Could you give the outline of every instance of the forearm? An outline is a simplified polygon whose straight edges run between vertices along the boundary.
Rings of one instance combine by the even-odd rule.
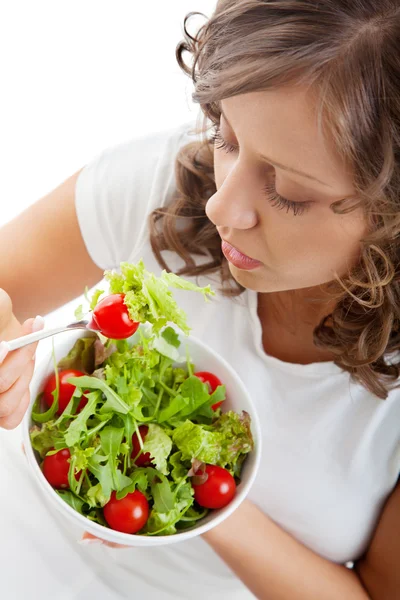
[[[219,526],[202,536],[230,567],[259,600],[344,600],[368,600],[369,596],[355,573],[347,568],[331,562],[317,555],[293,538],[262,513],[255,505],[246,500],[232,516]]]

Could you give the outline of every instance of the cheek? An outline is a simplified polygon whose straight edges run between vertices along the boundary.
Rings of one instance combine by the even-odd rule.
[[[361,215],[349,215],[343,216],[335,215],[328,209],[311,214],[312,207],[310,213],[296,217],[278,211],[277,215],[268,210],[268,221],[264,220],[263,227],[266,244],[266,267],[274,272],[275,276],[281,280],[285,288],[310,287],[324,283],[333,279],[336,274],[343,276],[351,269],[358,260],[360,251],[360,242],[366,232],[366,224]]]

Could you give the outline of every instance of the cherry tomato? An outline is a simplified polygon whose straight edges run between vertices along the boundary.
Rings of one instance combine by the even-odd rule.
[[[114,339],[125,339],[134,334],[139,326],[139,323],[132,321],[129,315],[127,306],[124,302],[125,294],[112,294],[99,301],[92,314],[92,322],[89,324],[90,328],[99,330],[106,337]]]
[[[55,488],[69,488],[68,475],[71,455],[69,449],[66,448],[61,450],[54,454],[44,458],[43,467],[43,473],[48,482]],[[75,474],[75,478],[78,482],[82,472],[80,471]]]
[[[117,500],[115,491],[112,493],[110,501],[105,505],[103,510],[104,516],[109,526],[115,530],[126,533],[133,534],[141,530],[146,523],[149,515],[149,506],[146,497],[140,491],[136,490],[132,493],[130,493],[121,500]]]
[[[71,369],[67,369],[59,372],[59,403],[57,413],[59,416],[63,413],[71,399],[72,396],[75,390],[75,386],[67,382],[68,379],[74,377],[79,377],[84,375],[84,373],[80,371]],[[54,374],[49,377],[44,389],[44,399],[48,407],[52,406],[54,399],[52,393],[56,388],[56,375]],[[78,406],[77,411],[80,412],[87,402],[87,398],[82,398]]]
[[[141,453],[135,461],[136,466],[140,467],[144,467],[149,466],[152,464],[151,456],[149,452],[145,453]],[[138,433],[134,433],[132,437],[132,443],[133,449],[131,455],[133,459],[138,455],[141,449],[140,444],[137,434]],[[148,426],[142,425],[138,427],[143,443],[145,439],[148,432]]]
[[[236,489],[235,481],[231,474],[224,468],[214,465],[206,465],[205,471],[208,476],[207,480],[203,483],[198,485],[192,484],[194,491],[194,498],[199,505],[206,508],[213,509],[221,508],[229,504],[235,495]]]
[[[222,383],[217,376],[209,372],[198,372],[193,374],[200,379],[204,383],[208,384],[209,389],[211,395],[218,386],[222,385]],[[212,409],[215,411],[220,407],[223,402],[223,400],[212,405]]]

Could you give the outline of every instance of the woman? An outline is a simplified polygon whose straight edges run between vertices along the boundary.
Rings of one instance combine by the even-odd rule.
[[[400,492],[396,485],[400,469],[399,333],[400,123],[398,40],[400,35],[400,0],[220,0],[213,16],[193,38],[188,32],[176,51],[180,65],[194,78],[196,99],[206,116],[203,138],[194,137],[189,126],[109,149],[2,230],[0,242],[12,259],[2,267],[1,281],[13,300],[17,317],[51,310],[97,282],[104,269],[143,257],[148,270],[169,269],[223,288],[215,302],[207,306],[192,298],[179,298],[195,334],[223,354],[243,378],[257,406],[264,434],[262,467],[248,500],[224,523],[196,541],[160,549],[120,550],[99,545],[90,547],[70,545],[70,554],[90,565],[93,575],[89,586],[75,586],[65,597],[82,598],[95,589],[102,599],[146,592],[150,598],[243,598],[343,600],[394,599],[399,595],[398,561],[400,542],[391,536],[400,526]],[[37,535],[42,534],[42,557],[52,554],[52,541],[73,535],[60,520],[48,537],[37,524]],[[183,51],[193,54],[193,67],[185,67]],[[355,561],[355,569],[345,568],[344,563]],[[40,295],[30,293],[39,283]],[[22,390],[14,394],[17,406]]]

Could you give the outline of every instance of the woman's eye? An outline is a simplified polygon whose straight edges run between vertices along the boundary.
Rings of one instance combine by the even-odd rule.
[[[216,149],[222,149],[229,153],[238,151],[238,147],[231,144],[230,144],[224,140],[220,132],[220,130],[219,125],[216,125],[215,128],[214,132],[211,138],[211,143],[213,143],[214,144]]]
[[[311,205],[311,202],[295,202],[285,198],[278,194],[273,183],[269,183],[264,186],[263,190],[272,206],[280,210],[286,210],[287,213],[292,212],[295,216],[299,216],[305,213]],[[211,143],[213,143],[216,149],[222,149],[229,153],[236,152],[239,150],[238,146],[232,145],[225,141],[221,134],[219,125],[215,124],[214,132],[211,138]]]
[[[267,198],[271,205],[279,210],[285,210],[288,214],[291,210],[295,216],[299,216],[305,213],[309,208],[312,202],[295,202],[287,199],[278,194],[275,187],[273,183],[270,182],[264,186],[263,190],[265,193]]]

